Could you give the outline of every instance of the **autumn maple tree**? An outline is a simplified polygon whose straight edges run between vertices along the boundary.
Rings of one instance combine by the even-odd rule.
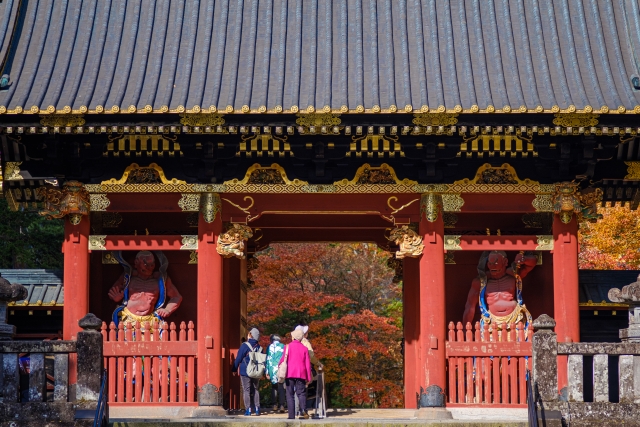
[[[290,339],[290,332],[299,324],[309,324],[310,338],[316,354],[324,365],[328,396],[333,407],[402,407],[403,401],[401,341],[402,337],[401,285],[394,279],[395,271],[387,265],[390,254],[370,244],[340,244],[312,243],[308,244],[275,244],[255,256],[254,268],[250,272],[251,281],[248,296],[249,324],[258,326],[263,332],[263,346],[268,345],[268,334],[277,333]]]
[[[580,225],[580,241],[579,268],[584,269],[613,270],[635,270],[640,269],[640,211],[631,209],[627,206],[617,206],[613,207],[601,208],[597,211],[601,214],[603,218],[594,223],[585,222]]]

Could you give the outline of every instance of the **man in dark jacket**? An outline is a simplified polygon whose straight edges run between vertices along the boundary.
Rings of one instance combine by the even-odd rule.
[[[253,351],[261,352],[262,350],[258,342],[260,335],[258,329],[252,328],[248,334],[247,341],[240,346],[239,350],[234,362],[233,369],[234,374],[240,368],[241,383],[243,391],[243,396],[245,408],[245,416],[251,416],[251,408],[255,408],[255,416],[260,415],[259,378],[252,378],[247,375],[247,366],[250,360],[249,353]]]

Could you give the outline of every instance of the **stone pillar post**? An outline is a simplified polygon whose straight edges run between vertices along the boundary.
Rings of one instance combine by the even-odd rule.
[[[444,224],[442,216],[442,196],[438,193],[424,193],[421,198],[421,216],[419,234],[423,238],[424,250],[419,262],[420,291],[419,298],[419,343],[420,367],[416,370],[417,376],[416,381],[420,388],[419,408],[444,408],[445,404],[446,372],[446,357],[445,353],[446,337],[445,273],[444,246]],[[447,411],[436,411],[432,410],[422,412],[419,416],[427,418],[450,418],[451,414]]]
[[[78,323],[82,331],[77,334],[77,340],[76,344],[77,352],[77,376],[76,401],[93,402],[97,402],[100,391],[103,368],[103,335],[99,332],[103,322],[90,312],[84,316]]]
[[[557,337],[553,330],[556,325],[555,320],[544,313],[533,322],[534,331],[532,342],[532,369],[534,393],[537,393],[543,402],[554,402],[558,400],[558,382]]]
[[[579,342],[580,338],[579,294],[578,271],[578,225],[575,216],[567,218],[557,214],[554,219],[553,228],[554,241],[553,260],[554,292],[554,317],[557,324],[556,330],[558,342]],[[560,390],[563,394],[568,384],[567,369],[567,356],[561,356],[559,361],[558,384]]]
[[[20,379],[18,367],[18,353],[6,353],[0,355],[0,403],[15,403],[19,398],[19,387]],[[7,324],[7,303],[11,301],[18,301],[26,298],[28,294],[27,289],[23,286],[19,284],[12,284],[0,276],[0,341],[7,341],[12,340],[16,332],[16,326]]]
[[[27,298],[28,293],[26,288],[19,284],[12,284],[0,276],[0,341],[12,340],[16,332],[16,327],[12,325],[7,324],[7,306],[8,302],[21,300]]]
[[[198,231],[198,267],[197,290],[198,305],[196,326],[198,346],[197,372],[198,402],[200,406],[212,406],[221,411],[223,403],[223,379],[222,372],[223,350],[223,267],[222,258],[215,249],[222,230],[220,195],[213,193],[202,193],[201,198]]]
[[[637,280],[621,289],[615,288],[609,289],[608,296],[612,302],[627,303],[629,306],[629,327],[624,329],[619,329],[619,336],[623,342],[634,343],[640,343],[640,274]],[[620,356],[620,374],[622,379],[623,373],[622,365],[626,365],[627,371],[631,370],[633,374],[626,374],[632,377],[632,386],[632,390],[624,390],[621,380],[621,403],[623,400],[632,403],[640,404],[640,356],[635,355],[633,356]],[[624,392],[624,400],[622,398]]]

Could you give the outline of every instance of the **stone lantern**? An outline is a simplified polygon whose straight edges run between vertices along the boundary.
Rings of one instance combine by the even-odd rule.
[[[16,332],[16,327],[12,325],[7,324],[7,308],[8,302],[21,300],[26,298],[28,294],[27,289],[23,286],[19,284],[12,284],[8,281],[0,276],[0,341],[11,340]]]
[[[629,327],[625,329],[620,329],[619,336],[623,342],[640,342],[640,276],[639,274],[637,281],[625,286],[621,289],[615,288],[609,289],[608,296],[612,302],[625,303],[629,305]]]

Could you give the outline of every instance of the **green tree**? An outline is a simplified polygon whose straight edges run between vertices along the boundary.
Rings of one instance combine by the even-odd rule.
[[[10,211],[6,199],[0,199],[0,268],[32,268],[61,269],[63,265],[63,257],[61,250],[64,233],[64,225],[63,220],[46,220],[36,212],[24,211]]]

